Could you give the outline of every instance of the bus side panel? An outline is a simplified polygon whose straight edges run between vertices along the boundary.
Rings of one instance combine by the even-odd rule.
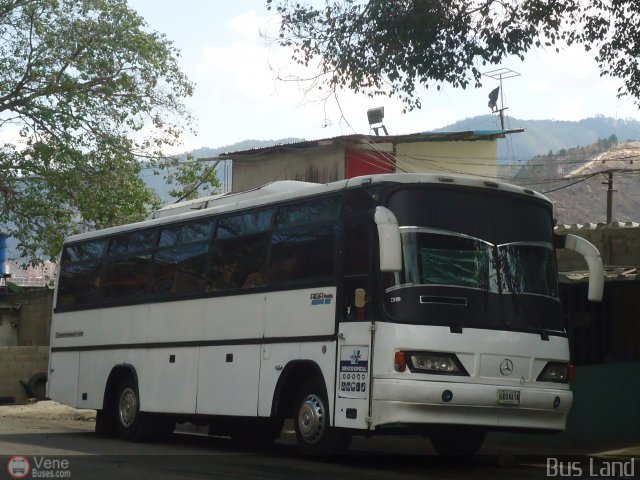
[[[331,336],[335,334],[335,287],[321,287],[309,289],[267,293],[265,312],[265,338],[290,338],[298,341],[282,343],[265,343],[262,347],[259,391],[260,390],[258,415],[263,416],[270,416],[274,394],[279,377],[289,363],[295,360],[310,361],[318,365],[325,380],[330,407],[333,412],[333,397],[335,377],[335,340],[318,341],[307,337],[318,336]]]
[[[200,358],[198,376],[197,413],[202,414],[253,416],[257,414],[260,354],[260,345],[230,345],[226,346],[202,347],[200,351]]]
[[[259,293],[224,297],[220,297],[194,302],[204,304],[204,310],[200,332],[193,332],[198,340],[205,339],[205,340],[214,339],[218,341],[246,339],[251,339],[258,343],[263,336],[264,328],[264,315],[265,293]],[[175,324],[180,325],[179,321]]]
[[[79,352],[51,352],[50,361],[50,367],[48,383],[49,398],[63,404],[75,407],[77,406],[78,377],[79,359]]]
[[[80,408],[97,409],[102,409],[106,384],[110,374],[113,368],[124,361],[125,355],[122,350],[101,350],[97,351],[84,351],[80,352],[80,360],[78,380],[77,402],[76,403]]]
[[[133,366],[137,372],[141,410],[151,412],[195,413],[196,403],[197,375],[199,347],[184,348],[136,349],[127,351],[125,362]]]
[[[303,337],[336,334],[335,317],[336,287],[318,287],[316,288],[267,293],[266,304],[264,334],[265,338]]]

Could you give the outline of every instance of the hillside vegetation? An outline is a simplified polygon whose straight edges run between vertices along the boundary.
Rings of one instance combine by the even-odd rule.
[[[613,135],[621,142],[629,140],[640,140],[640,122],[632,119],[615,119],[601,116],[575,121],[539,120],[524,120],[513,117],[505,117],[505,129],[514,129],[523,128],[525,132],[510,134],[504,139],[498,141],[498,161],[500,165],[507,166],[516,165],[515,171],[533,157],[549,151],[557,152],[562,149],[567,149],[577,146],[585,146],[595,143],[600,139],[606,139]],[[458,131],[500,129],[499,117],[492,115],[485,115],[465,119],[437,130],[440,131]]]
[[[607,207],[607,185],[609,172],[613,172],[613,220],[626,222],[631,221],[640,221],[640,141],[620,142],[614,134],[605,139],[600,139],[593,144],[565,149],[537,156],[521,167],[512,181],[516,183],[545,193],[554,203],[555,216],[560,223],[568,223],[605,222]]]

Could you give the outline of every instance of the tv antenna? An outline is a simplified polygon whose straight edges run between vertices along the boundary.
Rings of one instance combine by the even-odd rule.
[[[499,113],[501,126],[501,129],[504,130],[504,111],[509,108],[504,106],[503,81],[504,80],[522,75],[521,74],[511,69],[503,67],[482,74],[485,76],[499,81],[499,86],[493,89],[489,94],[489,98],[488,107],[492,109],[492,113]],[[498,109],[498,99],[501,101]]]

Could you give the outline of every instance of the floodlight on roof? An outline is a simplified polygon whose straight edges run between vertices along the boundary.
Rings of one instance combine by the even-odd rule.
[[[370,128],[374,131],[376,135],[379,135],[378,131],[380,127],[383,129],[385,134],[388,135],[387,130],[383,123],[384,115],[384,107],[378,107],[367,110],[367,115]]]

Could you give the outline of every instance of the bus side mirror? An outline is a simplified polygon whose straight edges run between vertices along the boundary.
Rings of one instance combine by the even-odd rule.
[[[375,211],[374,219],[377,226],[379,239],[380,269],[383,272],[398,272],[402,270],[402,252],[400,232],[396,216],[390,210],[384,207],[378,206]]]
[[[595,246],[583,238],[572,234],[556,235],[555,240],[556,247],[575,251],[583,256],[587,262],[589,273],[588,301],[602,301],[604,284],[604,269],[602,260],[599,252]]]

